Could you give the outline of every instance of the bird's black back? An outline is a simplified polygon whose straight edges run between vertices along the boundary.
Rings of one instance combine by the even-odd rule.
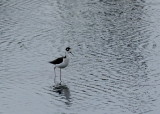
[[[58,58],[54,60],[49,62],[49,63],[54,64],[59,64],[63,62],[63,58],[65,57],[62,57]]]

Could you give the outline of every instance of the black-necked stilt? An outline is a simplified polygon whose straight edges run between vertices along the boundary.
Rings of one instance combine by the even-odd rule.
[[[56,81],[56,73],[55,69],[58,68],[60,68],[60,82],[61,80],[61,69],[67,67],[69,62],[69,58],[68,54],[71,53],[73,55],[71,52],[71,48],[69,47],[66,48],[65,56],[63,57],[61,57],[49,62],[50,63],[55,65],[54,70],[55,75],[54,82]]]

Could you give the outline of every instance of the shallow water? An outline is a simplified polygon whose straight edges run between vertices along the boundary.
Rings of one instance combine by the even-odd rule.
[[[159,58],[160,54],[160,35],[159,31],[160,27],[160,2],[156,0],[80,0],[0,0],[0,114],[87,114],[147,114],[158,114],[160,111],[159,107],[160,105],[160,62]],[[71,46],[74,56],[72,56],[68,67],[62,70],[62,75],[63,83],[59,85],[59,77],[56,78],[57,84],[54,84],[54,73],[53,66],[47,62],[65,54],[63,53],[66,46]],[[55,72],[59,75],[59,69]]]

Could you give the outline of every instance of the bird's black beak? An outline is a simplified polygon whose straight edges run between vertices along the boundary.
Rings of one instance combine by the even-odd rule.
[[[72,52],[70,52],[73,56],[74,56]]]

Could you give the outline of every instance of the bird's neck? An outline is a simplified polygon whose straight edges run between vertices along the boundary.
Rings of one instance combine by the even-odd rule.
[[[69,57],[68,52],[65,52],[65,57],[68,58]]]

